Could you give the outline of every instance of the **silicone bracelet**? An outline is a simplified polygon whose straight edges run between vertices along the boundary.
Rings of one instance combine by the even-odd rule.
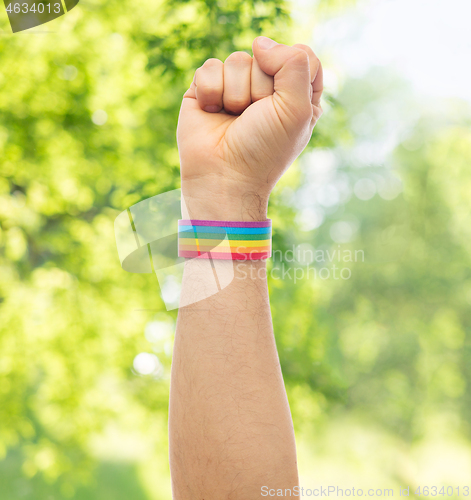
[[[271,256],[271,220],[250,222],[191,220],[179,220],[178,243],[178,256],[188,258],[205,258],[229,260],[257,260],[266,259]]]

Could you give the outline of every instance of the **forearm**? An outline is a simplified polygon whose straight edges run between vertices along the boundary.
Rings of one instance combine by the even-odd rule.
[[[198,303],[198,297],[210,295],[215,289],[215,276],[208,260],[196,259],[186,262],[172,367],[169,425],[170,435],[170,462],[175,500],[249,500],[260,497],[262,486],[279,489],[293,488],[298,483],[294,433],[273,334],[264,262],[216,261],[218,279],[222,270],[231,275],[234,266],[235,275],[229,285]],[[261,36],[253,43],[253,59],[245,52],[234,52],[224,62],[210,58],[196,71],[193,81],[184,96],[180,113],[177,134],[181,164],[182,190],[186,207],[185,217],[193,220],[244,221],[265,221],[268,198],[277,181],[309,142],[314,125],[322,113],[319,102],[322,91],[322,68],[311,48],[301,45],[290,47]],[[200,252],[197,231],[195,241],[187,241],[189,256]],[[224,251],[240,255],[229,243]]]
[[[175,499],[246,499],[259,497],[261,485],[290,489],[297,484],[297,473],[294,434],[273,333],[266,279],[266,264],[261,261],[244,262],[218,261],[218,271],[223,267],[229,273],[234,268],[234,279],[227,287],[211,297],[180,309],[178,319],[172,369],[170,407],[170,462]],[[196,259],[186,262],[182,294],[197,294],[214,276],[208,274],[208,262]]]

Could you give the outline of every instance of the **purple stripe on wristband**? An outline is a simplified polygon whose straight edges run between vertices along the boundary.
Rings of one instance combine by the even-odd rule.
[[[242,222],[226,221],[219,221],[197,220],[179,220],[177,224],[181,225],[206,226],[222,227],[247,228],[260,228],[271,227],[271,222],[273,222],[269,219],[265,221]]]

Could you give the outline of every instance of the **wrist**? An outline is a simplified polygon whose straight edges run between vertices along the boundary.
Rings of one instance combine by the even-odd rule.
[[[195,187],[182,183],[182,213],[185,218],[185,208],[189,219],[232,221],[263,221],[267,219],[267,212],[269,193],[261,193],[251,189],[227,190],[222,186],[218,186],[218,190],[201,187],[201,189],[195,189]]]

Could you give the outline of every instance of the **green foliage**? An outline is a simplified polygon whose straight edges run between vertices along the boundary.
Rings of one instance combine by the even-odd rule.
[[[147,324],[155,320],[172,325],[176,313],[165,313],[155,276],[124,273],[119,264],[112,227],[117,214],[136,202],[179,186],[179,164],[175,133],[180,102],[195,69],[208,57],[224,58],[233,50],[249,50],[254,37],[262,33],[284,41],[292,34],[284,1],[220,1],[98,2],[82,2],[66,16],[44,26],[51,34],[2,36],[0,114],[0,438],[2,499],[84,498],[169,498],[166,430],[171,342],[143,336]],[[364,250],[365,260],[347,264],[353,275],[347,280],[270,279],[272,310],[281,361],[297,429],[318,434],[339,411],[355,415],[367,426],[378,426],[407,441],[419,440],[438,415],[467,435],[471,404],[466,390],[471,381],[469,363],[471,313],[469,208],[471,199],[469,111],[462,106],[430,112],[403,97],[408,91],[400,81],[374,72],[362,80],[346,82],[339,95],[327,95],[326,112],[310,145],[335,154],[337,174],[351,187],[364,176],[379,181],[393,170],[403,180],[404,192],[391,201],[375,196],[366,202],[351,196],[327,212],[321,228],[307,232],[298,222],[299,208],[296,204],[312,166],[307,154],[274,192],[270,209],[275,229],[274,248],[285,251],[302,242],[331,252],[340,246],[331,237],[332,225],[348,220],[358,228],[342,249]],[[406,137],[399,138],[385,165],[355,158],[354,149],[368,141],[381,141],[392,121],[408,115],[410,109],[420,115]],[[140,376],[131,367],[138,352],[156,352],[164,370],[159,378]],[[384,102],[406,102],[394,118]],[[2,29],[9,30],[4,16]]]
[[[383,199],[377,194],[365,202],[353,196],[332,210],[327,207],[324,222],[319,229],[306,232],[296,228],[296,211],[286,212],[280,233],[274,237],[278,247],[288,250],[301,243],[311,245],[316,249],[350,251],[363,250],[366,257],[355,262],[313,262],[314,267],[348,267],[352,273],[350,279],[272,281],[272,306],[284,372],[293,401],[299,389],[308,386],[329,414],[340,409],[356,416],[366,425],[378,425],[409,443],[422,439],[430,430],[430,422],[440,414],[456,431],[469,438],[469,398],[467,388],[471,383],[467,360],[471,343],[471,324],[470,251],[468,222],[471,207],[469,107],[462,102],[460,114],[456,112],[457,103],[451,102],[437,109],[422,108],[408,88],[394,76],[374,71],[361,80],[348,81],[319,125],[320,145],[324,136],[335,165],[331,182],[344,181],[352,188],[360,178],[373,179],[379,188],[392,174],[402,179],[404,191],[393,199]],[[375,147],[390,128],[395,115],[406,122],[408,114],[414,116],[412,128],[407,128],[383,164],[374,159]],[[341,220],[356,225],[355,235],[344,243],[332,242],[332,227]],[[301,187],[309,176],[322,175],[322,157],[308,155],[300,180]],[[280,211],[284,199],[296,207],[305,187],[293,193],[282,186],[275,194]],[[305,265],[294,262],[288,267],[307,270]],[[327,413],[317,411],[318,425]],[[387,106],[394,102],[396,115]],[[397,121],[393,126],[401,130]]]
[[[46,498],[48,493],[72,497],[80,486],[100,479],[96,453],[91,449],[93,438],[112,426],[138,428],[153,446],[154,471],[160,467],[166,483],[145,493],[156,498],[169,498],[166,423],[170,358],[169,342],[149,342],[143,335],[146,324],[164,309],[155,276],[126,274],[119,265],[113,229],[115,215],[138,201],[179,186],[179,163],[175,134],[181,97],[190,84],[195,69],[208,57],[225,57],[235,50],[250,50],[253,38],[262,32],[280,39],[290,26],[284,1],[217,1],[99,2],[94,0],[82,3],[65,16],[36,30],[49,32],[10,36],[6,15],[2,19],[2,60],[0,107],[0,304],[0,375],[0,453],[5,459],[3,477],[11,482],[10,498],[17,498],[24,481],[34,477],[28,498]],[[161,379],[138,376],[132,369],[134,356],[143,351],[156,352],[165,371]],[[103,444],[98,460],[114,459]],[[165,316],[172,322],[175,314]]]

